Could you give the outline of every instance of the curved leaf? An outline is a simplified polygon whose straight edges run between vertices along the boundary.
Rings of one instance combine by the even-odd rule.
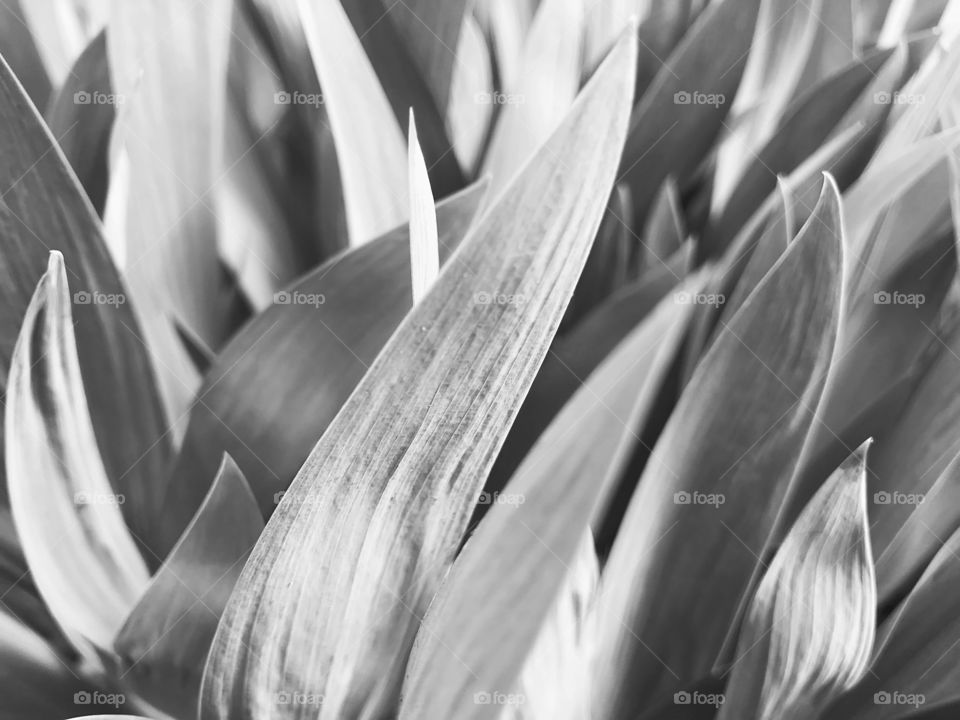
[[[202,718],[316,717],[316,708],[272,704],[273,693],[285,688],[322,696],[321,718],[385,714],[397,703],[402,672],[418,623],[454,556],[484,479],[555,332],[584,263],[609,195],[628,120],[627,91],[633,81],[636,47],[633,35],[624,37],[583,92],[557,132],[467,236],[428,294],[407,316],[314,449],[270,521],[250,559],[218,629],[204,677]],[[565,172],[568,161],[584,169],[581,175]]]
[[[604,572],[600,611],[602,711],[606,713],[635,711],[710,672],[755,567],[758,553],[771,527],[817,405],[831,359],[841,310],[843,262],[839,197],[828,175],[815,211],[794,242],[717,337],[687,385],[642,474]]]
[[[332,128],[342,180],[351,246],[361,245],[406,221],[409,213],[406,154],[401,130],[377,77],[339,0],[300,0],[299,5],[303,26],[323,93],[324,103]]]
[[[244,473],[264,514],[268,516],[313,447],[412,305],[409,231],[405,225],[366,245],[345,252],[302,278],[293,287],[276,296],[274,305],[258,315],[220,352],[202,387],[191,416],[163,510],[165,550],[173,546],[202,500],[224,452],[228,452]],[[437,217],[441,258],[445,261],[466,234],[486,191],[486,183],[479,183],[437,205]]]
[[[64,84],[53,98],[46,114],[48,125],[98,214],[102,215],[105,205],[108,183],[108,157],[110,136],[115,114],[115,104],[103,101],[113,96],[107,60],[106,36],[103,30],[90,43],[78,58]]]
[[[5,410],[6,466],[12,514],[33,578],[52,614],[77,648],[94,658],[96,651],[110,646],[121,621],[148,582],[148,572],[123,521],[119,507],[126,498],[113,493],[95,442],[78,363],[63,256],[54,251],[28,310],[12,357]]]
[[[472,703],[475,693],[516,693],[520,671],[533,649],[547,613],[562,586],[590,524],[602,517],[653,401],[682,341],[693,306],[676,303],[672,296],[662,301],[647,319],[621,343],[579,389],[547,429],[502,492],[484,494],[480,500],[489,502],[490,510],[466,544],[429,609],[415,644],[405,682],[401,718],[446,717],[481,717],[492,710]],[[698,290],[702,282],[688,282],[687,290]]]
[[[174,717],[193,717],[198,704],[202,669],[219,620],[245,561],[263,531],[263,520],[246,480],[229,455],[225,455],[217,475],[203,503],[187,529],[124,621],[112,646],[121,659],[120,675],[145,699]]]
[[[631,188],[636,227],[643,222],[656,195],[668,175],[683,183],[701,162],[723,128],[723,124],[741,78],[761,0],[719,0],[711,3],[698,17],[683,39],[659,70],[651,85],[639,99],[631,120],[631,127],[617,179]]]
[[[48,261],[50,248],[62,251],[77,294],[73,313],[76,321],[77,351],[90,405],[92,421],[107,473],[117,491],[127,498],[123,511],[137,537],[148,539],[171,452],[163,408],[156,387],[151,364],[140,338],[140,330],[105,244],[94,212],[56,145],[8,67],[0,61],[0,155],[5,159],[2,182],[4,190],[0,216],[5,229],[0,244],[5,280],[0,286],[0,382],[6,383],[10,359],[25,311]]]
[[[489,100],[496,104],[505,103],[498,116],[484,162],[483,172],[491,176],[496,195],[508,185],[513,176],[550,136],[565,115],[577,94],[580,78],[580,55],[583,37],[583,8],[581,3],[567,0],[544,0],[540,4],[525,42],[517,82],[507,87],[507,92],[492,95]]]
[[[759,720],[799,720],[813,717],[842,692],[851,687],[866,673],[874,643],[876,592],[868,529],[866,486],[866,452],[869,442],[837,469],[803,511],[787,535],[757,589],[741,629],[737,653],[718,720],[730,720],[750,717]]]

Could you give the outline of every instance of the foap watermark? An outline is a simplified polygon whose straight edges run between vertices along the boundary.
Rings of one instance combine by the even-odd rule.
[[[106,293],[98,291],[76,291],[73,296],[73,303],[79,305],[104,305],[117,307],[126,303],[126,296],[121,293]]]
[[[298,497],[292,496],[287,501],[288,505],[295,504],[303,508],[318,506],[319,499],[312,495],[302,495]],[[282,490],[274,493],[273,498],[274,505],[279,505],[288,494],[288,490]]]
[[[702,293],[676,292],[674,295],[674,303],[682,305],[706,305],[716,307],[723,305],[726,301],[724,294],[714,293]]]
[[[318,93],[306,93],[298,91],[278,91],[274,93],[274,104],[279,105],[299,105],[310,106],[316,108],[323,104],[324,100],[322,94]]]
[[[525,103],[525,95],[516,93],[506,93],[498,91],[489,92],[483,91],[475,94],[474,99],[475,103],[479,105],[516,105]]]
[[[900,305],[911,306],[917,308],[925,303],[925,295],[920,293],[907,293],[896,291],[891,292],[887,291],[879,291],[874,294],[874,304],[879,305]]]
[[[278,705],[309,706],[319,706],[323,704],[324,700],[324,695],[317,693],[311,693],[291,691],[279,691],[274,694],[274,702]]]
[[[913,506],[922,504],[925,499],[925,495],[921,493],[907,493],[896,491],[889,492],[887,491],[877,491],[873,497],[874,503],[878,505],[902,505]]]
[[[918,693],[907,693],[896,691],[881,691],[874,694],[873,700],[875,705],[886,705],[909,706],[917,708],[925,704],[925,695]]]
[[[485,505],[490,505],[497,504],[518,506],[524,504],[525,500],[525,495],[520,493],[503,493],[495,491],[493,492],[481,492],[478,498],[478,504]]]
[[[725,702],[725,695],[721,693],[706,693],[698,691],[689,692],[687,691],[680,691],[674,694],[674,705],[689,705],[710,706],[718,708]]]
[[[717,108],[721,105],[725,104],[726,98],[724,94],[720,93],[707,93],[699,91],[689,91],[683,90],[675,93],[673,99],[675,105],[708,105]]]
[[[717,507],[725,503],[725,495],[720,493],[706,493],[698,491],[679,491],[674,494],[674,504],[679,505],[701,505]]]
[[[75,505],[110,505],[115,506],[125,504],[125,495],[121,494],[111,493],[85,492],[75,492],[74,499]]]
[[[478,705],[517,706],[524,704],[526,700],[525,694],[519,693],[485,692],[476,692],[474,695],[474,703]]]
[[[474,302],[479,305],[523,305],[526,301],[526,297],[521,294],[491,293],[489,292],[479,292],[474,295]]]
[[[884,105],[919,105],[925,103],[925,96],[921,94],[898,92],[878,92],[874,94],[874,100],[875,104]]]
[[[73,96],[73,101],[75,105],[105,105],[122,106],[126,101],[125,95],[121,94],[105,93],[100,91],[76,91]]]
[[[119,708],[125,704],[126,698],[124,694],[120,693],[108,693],[96,691],[79,691],[74,694],[73,699],[74,704],[77,705]]]
[[[274,294],[274,303],[280,305],[303,305],[315,307],[325,304],[325,295],[318,293],[307,293],[299,291],[281,291]]]

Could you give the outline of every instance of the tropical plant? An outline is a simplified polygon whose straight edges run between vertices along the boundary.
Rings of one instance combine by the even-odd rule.
[[[960,216],[960,1],[589,0],[5,0],[0,11],[0,377],[5,377],[0,550],[0,718],[63,718],[103,713],[183,720],[561,718],[599,720],[949,718],[960,710],[960,362],[956,237]]]

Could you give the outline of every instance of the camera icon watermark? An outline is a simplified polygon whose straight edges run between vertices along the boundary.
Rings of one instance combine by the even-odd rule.
[[[117,307],[126,304],[127,299],[125,295],[121,293],[105,293],[98,291],[82,291],[74,292],[73,299],[74,304],[79,305],[101,305]]]
[[[295,290],[293,291],[281,291],[274,294],[274,303],[278,305],[289,305],[310,306],[317,308],[321,305],[325,304],[326,299],[324,294],[318,293],[307,293]]]
[[[692,105],[696,106],[703,105],[713,106],[714,108],[718,108],[726,102],[726,96],[722,93],[707,93],[699,91],[692,91],[682,90],[675,93],[673,97],[673,101],[675,105]]]
[[[710,506],[717,508],[725,503],[725,495],[721,493],[706,493],[694,490],[695,491],[679,491],[674,493],[673,500],[675,505]]]
[[[917,309],[926,302],[925,294],[919,293],[905,293],[897,291],[879,291],[874,293],[873,300],[876,305],[911,306]]]

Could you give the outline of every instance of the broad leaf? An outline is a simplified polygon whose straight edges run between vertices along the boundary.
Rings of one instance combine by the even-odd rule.
[[[793,243],[720,333],[695,371],[645,467],[605,569],[600,610],[601,655],[599,661],[603,712],[632,712],[709,673],[756,565],[756,557],[771,527],[817,405],[834,348],[839,316],[843,267],[839,199],[834,183],[827,177],[816,209]]]
[[[324,696],[320,717],[387,714],[396,705],[404,665],[419,621],[453,559],[487,472],[547,350],[581,270],[611,190],[628,119],[628,94],[637,54],[633,35],[624,37],[589,83],[554,136],[470,232],[427,295],[404,320],[312,452],[275,513],[248,562],[219,627],[205,673],[202,712],[204,718],[291,717],[316,716],[315,707],[273,705],[270,698],[283,687]],[[582,173],[566,173],[567,162],[583,168]]]
[[[693,305],[678,304],[672,295],[661,302],[651,316],[626,338],[585,382],[551,424],[503,490],[481,496],[489,511],[459,556],[427,614],[415,646],[404,689],[401,718],[444,717],[481,717],[490,714],[490,708],[476,707],[472,700],[476,693],[515,693],[521,669],[532,651],[546,615],[563,584],[585,532],[603,516],[633,446],[681,343]],[[687,283],[686,290],[698,290],[703,281]]]
[[[221,352],[206,378],[194,406],[164,508],[165,549],[171,548],[201,502],[224,452],[234,458],[246,477],[265,515],[270,513],[313,447],[412,305],[409,231],[405,225],[366,245],[348,251],[311,272],[287,290],[277,294],[273,305],[255,317]],[[463,238],[487,189],[481,182],[436,206],[442,260],[446,260]]]

